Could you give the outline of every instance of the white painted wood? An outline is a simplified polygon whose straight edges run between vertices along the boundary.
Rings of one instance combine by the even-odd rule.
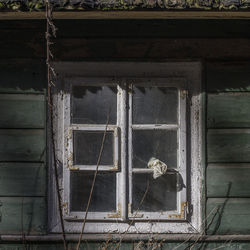
[[[150,238],[156,241],[165,241],[163,242],[173,241],[198,242],[215,242],[215,241],[219,242],[224,243],[223,246],[226,246],[225,243],[231,244],[231,240],[233,239],[238,242],[246,241],[250,241],[250,235],[216,235],[194,234],[193,235],[187,234],[167,234],[163,233],[159,234],[139,234],[141,233],[133,234],[124,234],[122,235],[118,233],[109,234],[109,236],[112,241],[119,241],[122,236],[123,241],[136,241],[134,242],[143,241],[147,242]],[[34,243],[41,242],[46,242],[46,243],[50,242],[57,243],[55,242],[61,243],[62,239],[61,234],[57,234],[53,233],[54,234],[40,235],[25,235],[25,241]],[[107,240],[107,234],[101,234],[84,233],[82,236],[82,242],[91,241],[99,242],[103,243],[104,239]],[[19,235],[0,235],[0,239],[2,244],[12,242],[19,243],[23,243],[23,235],[17,234]],[[66,234],[66,240],[69,242],[78,242],[80,235],[76,233],[72,234],[68,233],[70,234]]]
[[[153,169],[147,168],[133,168],[132,171],[134,173],[149,173],[153,174]],[[178,172],[177,170],[168,168],[166,174],[166,175],[173,174],[177,174]]]
[[[119,126],[121,123],[120,121],[121,117],[117,116],[117,125],[110,125],[102,124],[104,125],[96,124],[91,125],[89,124],[71,124],[71,99],[72,87],[77,84],[80,85],[86,84],[84,85],[104,86],[103,81],[107,85],[114,86],[113,79],[88,78],[84,79],[80,78],[65,78],[64,80],[66,88],[65,89],[64,100],[63,104],[64,108],[64,115],[63,119],[64,129],[64,140],[65,138],[64,147],[64,159],[63,163],[64,171],[64,175],[63,179],[64,187],[63,192],[64,202],[66,209],[64,209],[64,218],[67,220],[77,220],[85,217],[85,212],[76,212],[70,210],[70,172],[77,170],[85,171],[89,170],[96,171],[96,165],[74,165],[73,160],[73,131],[81,130],[82,131],[103,131],[104,134],[106,129],[108,131],[113,131],[114,141],[113,162],[113,166],[106,166],[102,165],[98,166],[98,171],[117,171],[116,179],[117,181],[116,187],[117,185],[118,189],[113,191],[116,192],[116,211],[102,212],[88,212],[87,220],[114,220],[121,219],[120,213],[121,209],[122,194],[122,189],[120,186],[122,175],[118,171],[120,168],[119,164],[120,160],[119,153]],[[121,106],[120,102],[122,101],[121,94],[121,88],[119,88],[117,96],[117,109]],[[124,167],[121,169],[125,169]]]
[[[122,220],[125,221],[127,220],[127,171],[127,158],[128,154],[127,149],[127,112],[126,108],[127,102],[127,97],[126,84],[124,80],[125,79],[122,79],[118,87],[118,98],[121,98],[118,102],[117,113],[118,121],[118,125],[121,130],[120,150],[121,154],[120,157],[121,163],[121,171],[118,175],[117,182],[117,195],[119,195],[120,207],[120,215]],[[118,196],[117,199],[118,201]]]
[[[129,218],[135,218],[135,216],[137,220],[158,220],[156,221],[165,220],[186,220],[186,212],[182,218],[178,218],[181,213],[182,204],[187,202],[187,191],[185,187],[187,186],[186,174],[187,170],[186,153],[186,99],[187,87],[185,79],[171,78],[149,78],[151,79],[143,78],[135,79],[129,79],[130,89],[133,90],[133,84],[139,84],[139,86],[143,86],[147,85],[151,86],[174,87],[178,89],[178,105],[177,110],[178,124],[175,125],[171,124],[146,124],[134,125],[132,119],[133,91],[130,91],[129,96],[129,154],[130,157],[129,164],[130,173],[129,178],[130,187],[129,194],[130,195],[129,202],[129,207],[132,208],[133,184],[133,172],[134,174],[132,163],[133,150],[132,141],[132,132],[134,128],[139,129],[143,129],[152,130],[156,129],[173,130],[177,130],[177,143],[178,147],[177,151],[177,169],[178,177],[182,176],[184,188],[177,193],[177,210],[169,211],[153,212],[149,212],[141,211],[139,207],[134,211],[130,210]],[[139,171],[136,171],[136,173],[149,173],[144,169]]]
[[[120,83],[125,78],[132,78],[141,81],[140,77],[152,79],[159,78],[159,81],[168,79],[185,78],[188,91],[188,96],[187,101],[188,107],[191,107],[190,112],[190,122],[189,126],[187,146],[190,150],[188,169],[189,187],[189,206],[192,206],[192,215],[188,216],[186,221],[178,222],[169,222],[165,221],[159,222],[140,222],[137,218],[133,218],[135,224],[129,227],[129,221],[126,221],[126,212],[127,203],[126,199],[121,200],[121,218],[110,218],[104,222],[87,222],[85,232],[90,233],[94,232],[99,233],[124,232],[129,228],[128,233],[197,233],[202,231],[201,215],[202,211],[201,202],[203,173],[202,158],[202,111],[201,106],[202,102],[201,93],[201,64],[198,62],[178,62],[156,63],[141,63],[135,62],[131,63],[117,62],[107,62],[103,63],[89,62],[80,63],[60,62],[55,64],[55,68],[59,74],[60,84],[64,84],[64,79],[69,78],[83,78],[90,77],[95,82],[97,77],[100,79],[111,77],[113,83],[120,79]],[[126,146],[125,143],[121,145],[122,158],[121,156],[121,171],[117,175],[117,182],[120,188],[117,193],[121,193],[124,198],[126,191],[126,160],[130,160],[129,156],[126,152]],[[80,231],[82,223],[78,222],[83,218],[84,212],[77,219],[70,216],[65,221],[66,231],[70,233],[72,232],[76,233]],[[60,112],[64,112],[64,116],[68,112],[62,104],[61,98],[58,104]],[[65,163],[65,155],[61,153],[61,146],[66,144],[59,139],[59,144],[58,154],[63,156],[63,160]],[[120,122],[117,126],[123,125],[126,119],[124,110],[120,118]],[[60,225],[50,227],[52,232],[60,232]],[[132,139],[124,133],[121,133],[121,138]],[[68,194],[68,190],[64,190],[64,199],[67,200]],[[57,134],[63,133],[62,128],[59,126],[57,130]],[[186,132],[178,127],[172,129],[180,129],[180,135]],[[69,92],[66,88],[63,93],[64,97]],[[64,179],[67,179],[67,173],[64,168]],[[123,104],[126,103],[125,93],[123,96]],[[128,168],[129,176],[132,174],[131,168]],[[65,181],[61,181],[63,186],[68,185]],[[181,157],[180,162],[186,161]],[[124,90],[124,85],[120,88]],[[65,135],[68,130],[64,130]],[[63,116],[58,115],[59,119]],[[114,219],[115,223],[110,221]],[[59,124],[63,119],[58,122]],[[53,207],[54,205],[48,204]]]
[[[96,165],[75,165],[73,162],[73,135],[73,131],[103,131],[103,134],[106,128],[106,126],[102,126],[92,125],[94,126],[86,125],[88,126],[80,125],[79,124],[76,126],[74,125],[69,127],[67,133],[67,144],[65,150],[66,151],[68,152],[67,163],[66,167],[69,168],[81,170],[88,170],[86,169],[94,170],[96,169]],[[120,162],[119,155],[119,135],[118,130],[119,130],[117,126],[108,126],[106,131],[112,131],[113,133],[114,142],[113,157],[113,165],[109,166],[105,165],[99,165],[98,169],[102,170],[106,169],[107,170],[118,170],[119,168],[119,160]]]
[[[151,129],[153,130],[157,129],[172,130],[176,130],[180,127],[179,126],[178,124],[131,124],[131,128],[134,130],[138,129],[139,130],[147,130]]]

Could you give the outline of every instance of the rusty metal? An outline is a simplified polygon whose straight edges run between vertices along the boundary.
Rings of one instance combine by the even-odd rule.
[[[187,205],[188,207],[188,202],[182,202],[181,205],[181,213],[179,214],[173,214],[169,215],[169,219],[170,218],[185,219],[186,215]]]
[[[121,218],[121,205],[122,204],[118,203],[118,208],[117,213],[113,214],[108,214],[108,216],[106,217],[111,218]]]

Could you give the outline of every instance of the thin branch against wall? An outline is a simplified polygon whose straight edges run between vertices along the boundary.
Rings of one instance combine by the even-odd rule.
[[[111,112],[108,112],[107,116],[107,120],[104,133],[103,136],[101,145],[98,157],[96,168],[94,176],[92,183],[91,188],[87,205],[85,213],[85,215],[81,231],[79,238],[78,244],[77,245],[76,250],[79,250],[80,246],[80,245],[82,238],[86,223],[87,218],[90,205],[92,198],[94,188],[97,175],[101,159],[104,147],[105,140],[106,138],[107,130],[109,122],[109,113]]]
[[[50,114],[49,125],[50,123],[50,128],[51,142],[53,158],[53,164],[55,180],[57,196],[60,219],[64,249],[67,250],[67,245],[65,232],[64,225],[62,209],[62,204],[60,190],[59,186],[59,182],[57,166],[57,162],[55,146],[54,130],[53,121],[53,113],[54,109],[52,93],[52,86],[54,86],[54,82],[53,80],[56,76],[54,68],[52,67],[50,62],[53,57],[53,55],[51,51],[51,46],[53,43],[51,42],[51,38],[56,38],[56,28],[53,22],[52,11],[52,7],[50,3],[50,0],[46,0],[46,18],[47,22],[46,33],[46,38],[47,59],[46,61],[47,65],[47,69],[48,91],[48,113]]]
[[[115,250],[119,249],[122,242],[122,241],[126,235],[129,231],[130,228],[133,224],[134,223],[138,213],[139,212],[142,205],[146,197],[149,190],[150,185],[149,183],[149,179],[147,182],[147,186],[142,198],[134,215],[134,217],[129,224],[127,228],[122,234],[122,236],[114,249]]]

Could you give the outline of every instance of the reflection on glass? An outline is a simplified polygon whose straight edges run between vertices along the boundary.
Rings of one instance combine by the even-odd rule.
[[[100,171],[97,175],[93,193],[91,202],[89,210],[91,212],[99,212],[116,211],[116,173],[100,173]],[[94,175],[94,172],[90,172],[84,171],[85,172],[78,171],[74,171],[70,173],[70,207],[71,211],[85,211],[87,206],[88,201],[92,183]]]
[[[104,131],[86,131],[75,130],[73,133],[73,165],[96,165],[100,151],[103,139]],[[105,141],[103,149],[101,158],[100,165],[113,165],[113,157],[114,141],[113,132],[109,131],[106,134]]]
[[[72,103],[72,123],[83,124],[107,124],[107,116],[109,113],[109,124],[116,124],[117,94],[117,87],[101,86],[73,86]]]
[[[133,210],[134,212],[138,210],[148,212],[171,211],[177,209],[177,179],[175,174],[168,175],[164,175],[153,180],[152,174],[133,174],[133,200],[132,198]]]
[[[178,92],[176,88],[158,87],[157,86],[151,87],[139,87],[133,86],[133,124],[177,124],[177,118],[178,96]]]
[[[132,137],[132,143],[133,151],[132,162],[133,168],[147,168],[148,161],[153,157],[162,161],[170,168],[177,168],[177,131],[169,130],[134,130]]]

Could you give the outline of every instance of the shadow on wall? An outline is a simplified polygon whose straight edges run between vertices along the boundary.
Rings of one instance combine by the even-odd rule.
[[[44,92],[47,87],[47,81],[46,64],[45,60],[19,59],[9,59],[7,63],[4,61],[0,62],[0,73],[1,77],[0,84],[0,92],[22,92],[29,93]]]
[[[250,91],[250,66],[249,62],[238,62],[232,61],[234,62],[211,62],[207,63],[206,68],[206,73],[207,91],[208,93],[213,92],[227,92],[234,91],[232,92],[245,91]]]

